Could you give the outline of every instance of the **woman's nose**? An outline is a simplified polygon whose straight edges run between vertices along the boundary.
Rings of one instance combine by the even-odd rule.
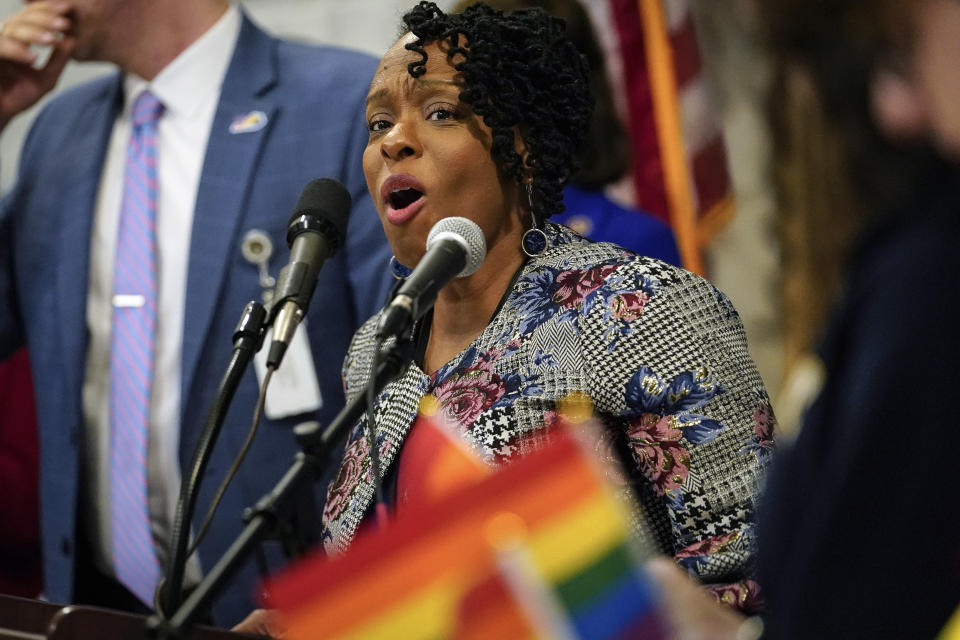
[[[396,161],[419,155],[420,151],[420,146],[415,133],[409,124],[405,123],[396,123],[384,137],[381,146],[381,153],[387,158],[391,160]]]

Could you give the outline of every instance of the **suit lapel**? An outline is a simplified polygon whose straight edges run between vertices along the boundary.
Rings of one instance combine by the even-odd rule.
[[[87,337],[86,307],[89,285],[90,244],[98,190],[106,150],[121,103],[122,95],[122,76],[117,72],[114,82],[104,86],[104,94],[99,99],[88,102],[76,117],[69,157],[72,180],[62,191],[63,195],[59,210],[59,245],[57,279],[62,356],[67,389],[81,389],[85,366]]]
[[[268,94],[276,78],[275,43],[244,16],[233,58],[227,71],[209,139],[197,195],[190,249],[184,320],[182,374],[182,408],[186,407],[200,355],[215,312],[240,314],[241,309],[216,309],[230,262],[230,251],[237,246],[237,233],[252,182],[253,173],[279,107]],[[257,113],[266,118],[266,124],[260,128],[250,127],[246,130],[230,126],[239,118]]]

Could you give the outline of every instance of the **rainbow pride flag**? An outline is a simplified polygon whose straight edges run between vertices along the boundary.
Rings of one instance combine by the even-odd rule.
[[[603,471],[575,438],[560,430],[551,446],[513,463],[453,494],[404,512],[386,526],[357,539],[348,554],[338,558],[314,557],[272,580],[268,605],[281,611],[290,638],[297,640],[320,638],[576,638],[662,638],[664,628],[655,610],[656,594],[639,567],[640,554],[630,535],[628,508],[605,482]]]

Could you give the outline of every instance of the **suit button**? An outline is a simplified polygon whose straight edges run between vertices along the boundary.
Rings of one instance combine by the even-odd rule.
[[[61,543],[60,545],[62,554],[68,557],[71,553],[71,544],[70,540],[65,537],[61,539]]]

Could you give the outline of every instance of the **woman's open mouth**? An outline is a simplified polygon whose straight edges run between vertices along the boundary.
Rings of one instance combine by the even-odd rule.
[[[415,178],[407,174],[397,174],[389,177],[383,184],[381,188],[381,194],[386,204],[386,215],[389,222],[393,224],[401,224],[415,215],[425,203],[425,190],[422,184]]]

